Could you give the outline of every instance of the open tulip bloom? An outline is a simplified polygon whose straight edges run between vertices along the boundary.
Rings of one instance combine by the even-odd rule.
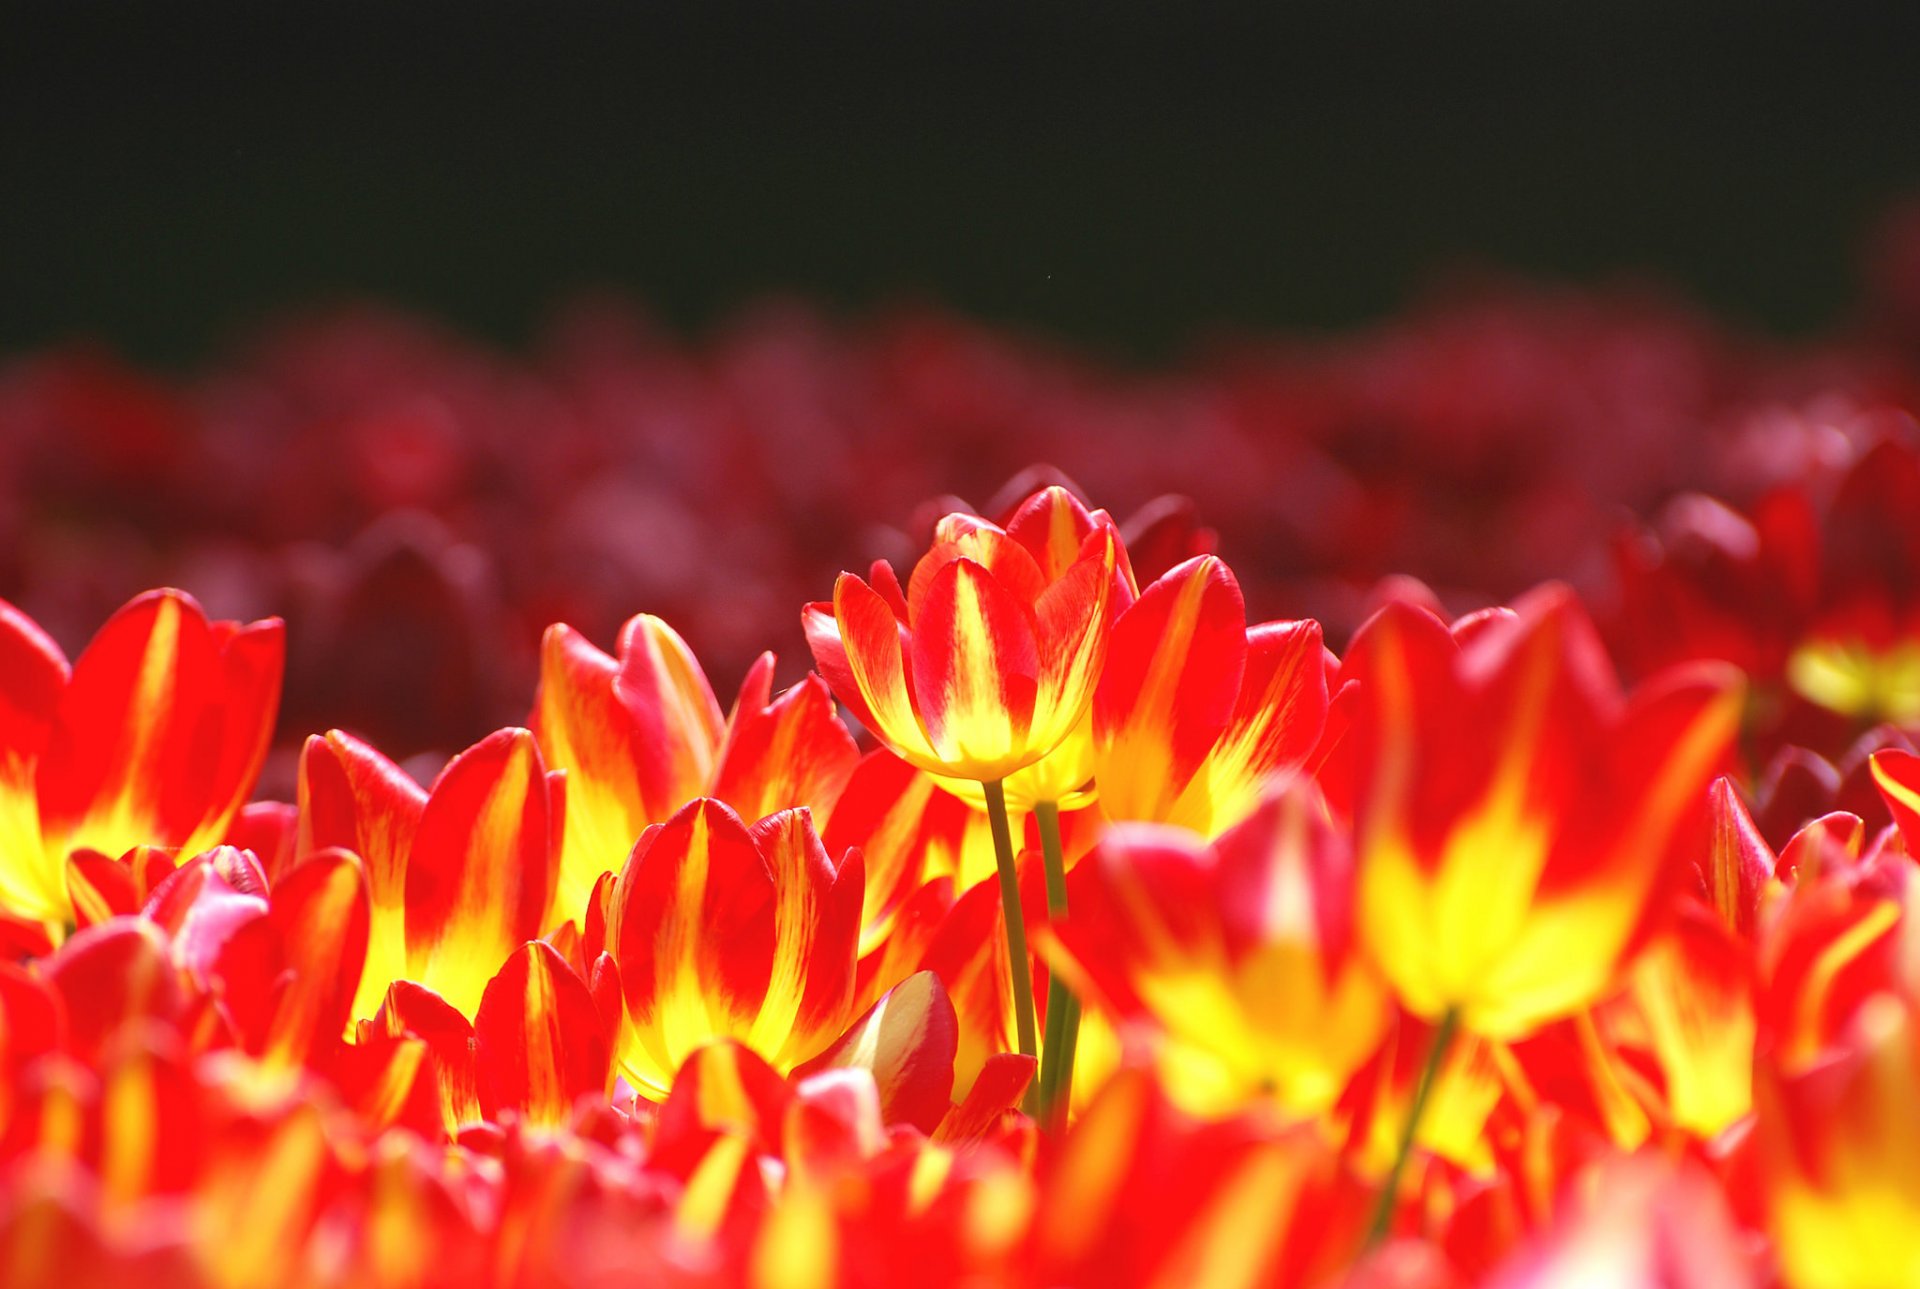
[[[1558,583],[1450,621],[1421,586],[1390,582],[1338,657],[1313,619],[1249,620],[1250,593],[1196,525],[1164,514],[1133,535],[1053,482],[991,512],[947,514],[904,582],[882,561],[801,612],[817,671],[778,691],[771,654],[753,663],[725,711],[688,641],[659,616],[631,615],[606,651],[566,624],[546,628],[525,719],[444,757],[391,756],[348,729],[273,744],[282,626],[212,621],[181,591],[149,592],[109,619],[73,664],[22,611],[0,603],[0,1283],[12,1286],[886,1285],[1902,1287],[1920,1284],[1919,759],[1906,741],[1869,742],[1849,772],[1802,747],[1758,781],[1750,757],[1779,757],[1787,690],[1878,720],[1893,709],[1806,682],[1839,617],[1714,652],[1751,603],[1708,615],[1688,560],[1628,556],[1628,600],[1688,605],[1684,643],[1619,629]],[[1622,682],[1604,638],[1652,662]],[[1750,692],[1732,661],[1774,660]],[[253,801],[263,771],[294,800]]]

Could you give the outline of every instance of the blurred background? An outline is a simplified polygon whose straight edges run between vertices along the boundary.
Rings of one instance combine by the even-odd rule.
[[[9,2],[0,45],[0,346],[12,349],[78,334],[103,336],[138,358],[186,363],[260,317],[337,294],[370,294],[503,341],[522,342],[557,299],[582,286],[619,286],[678,326],[705,324],[773,290],[853,309],[905,297],[937,300],[976,317],[1040,326],[1129,357],[1162,356],[1223,325],[1329,327],[1379,317],[1443,266],[1489,264],[1555,278],[1653,274],[1716,308],[1777,330],[1825,324],[1853,295],[1857,251],[1887,200],[1920,186],[1913,80],[1920,5],[1536,0],[1197,3],[784,3],[131,5]]]
[[[286,616],[290,631],[283,753],[309,730],[346,726],[430,772],[444,753],[529,710],[543,626],[565,620],[608,649],[630,614],[657,612],[688,636],[725,702],[759,650],[777,648],[783,683],[806,668],[797,610],[876,557],[911,562],[944,507],[998,512],[1023,488],[1064,477],[1123,520],[1141,576],[1214,548],[1237,570],[1253,617],[1316,616],[1337,648],[1392,574],[1413,574],[1457,612],[1563,577],[1587,593],[1628,669],[1728,651],[1726,617],[1788,622],[1774,651],[1739,659],[1764,680],[1847,580],[1836,575],[1783,611],[1757,505],[1803,483],[1817,518],[1850,472],[1879,486],[1874,515],[1920,515],[1920,474],[1871,455],[1883,441],[1920,463],[1920,141],[1913,88],[1920,5],[1643,2],[1052,3],[142,4],[0,2],[0,590],[75,654],[113,608],[146,586],[184,585],[220,617]],[[1899,604],[1920,596],[1920,540],[1886,580]],[[1695,583],[1646,591],[1678,552],[1699,565]],[[1698,632],[1673,631],[1675,595],[1700,601]],[[287,790],[286,754],[265,789]]]

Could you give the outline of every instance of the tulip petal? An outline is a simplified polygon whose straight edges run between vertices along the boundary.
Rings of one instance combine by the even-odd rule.
[[[828,684],[835,698],[846,707],[853,720],[863,729],[878,731],[879,726],[867,703],[848,657],[833,602],[812,602],[802,608],[802,628],[818,673]],[[896,625],[900,620],[897,611],[890,609],[895,615]]]
[[[1114,625],[1093,707],[1097,778],[1102,808],[1115,820],[1155,821],[1169,819],[1173,804],[1221,735],[1240,691],[1247,650],[1244,607],[1236,581],[1220,560],[1206,557],[1186,562],[1147,588]]]
[[[71,1050],[96,1065],[109,1041],[129,1026],[155,1018],[171,1020],[183,1007],[183,991],[161,930],[143,918],[116,918],[75,935],[45,965],[46,980],[63,1000]]]
[[[929,549],[916,564],[906,587],[907,621],[917,630],[935,580],[951,563],[965,559],[985,569],[1018,603],[1035,604],[1050,583],[1033,554],[1027,547],[987,520],[958,511],[944,516],[937,525]]]
[[[935,1143],[962,1145],[984,1138],[1008,1116],[1017,1113],[1020,1101],[1037,1072],[1039,1062],[1033,1057],[1017,1053],[999,1053],[987,1059],[963,1101],[948,1112],[932,1135]]]
[[[857,744],[837,714],[826,682],[811,674],[770,702],[767,693],[775,660],[768,653],[754,667],[730,718],[726,740],[715,775],[712,795],[732,806],[743,818],[757,819],[791,807],[808,806],[822,824],[829,818],[860,756]]]
[[[475,1020],[479,1098],[486,1115],[496,1119],[504,1109],[517,1110],[531,1122],[547,1126],[564,1126],[581,1096],[604,1096],[609,1068],[608,1050],[594,1003],[586,986],[551,947],[535,940],[517,949],[487,987]]]
[[[845,1020],[852,1001],[865,870],[857,852],[851,853],[836,867],[815,833],[808,810],[782,811],[756,823],[749,832],[771,878],[773,898],[771,968],[763,1000],[747,1037],[750,1046],[787,1068],[824,1048]]]
[[[850,574],[842,574],[835,584],[834,611],[842,653],[855,688],[847,700],[852,707],[854,695],[860,700],[856,712],[869,729],[902,757],[920,766],[936,768],[942,764],[917,713],[909,677],[904,626],[893,610],[870,586]],[[815,655],[829,681],[834,677],[836,659],[830,653],[823,656],[816,638]]]
[[[468,1018],[434,991],[410,981],[395,981],[386,994],[377,1023],[391,1039],[412,1036],[424,1041],[438,1099],[443,1128],[449,1137],[456,1136],[460,1129],[483,1118],[478,1093],[474,1029]]]
[[[405,936],[407,977],[435,990],[463,1015],[472,1016],[488,981],[521,942],[539,937],[556,878],[547,776],[531,734],[523,729],[500,730],[453,759],[435,782],[423,811],[406,870]]]
[[[80,851],[69,856],[66,867],[68,897],[77,928],[84,929],[113,917],[137,913],[144,902],[142,894],[137,890],[134,870],[131,866],[91,851]]]
[[[0,905],[24,916],[51,919],[66,907],[60,886],[64,872],[42,845],[40,815],[34,775],[52,730],[70,669],[58,648],[25,614],[0,599]]]
[[[856,1067],[870,1071],[879,1092],[882,1117],[886,1124],[908,1123],[931,1134],[949,1110],[958,1037],[957,1018],[943,988],[934,973],[923,971],[907,978],[881,998],[824,1052],[795,1069],[796,1078],[829,1068]]]
[[[967,559],[955,559],[934,575],[913,625],[911,659],[914,699],[936,762],[924,767],[963,777],[995,780],[1036,759],[1051,747],[1029,742],[1039,691],[1041,662],[1032,610],[1008,592],[985,567]],[[1069,732],[1063,727],[1052,736],[1056,743]],[[895,748],[912,761],[913,748]],[[1085,677],[1086,693],[1090,696],[1092,677]]]
[[[364,870],[352,855],[326,850],[294,866],[272,890],[267,921],[278,934],[288,981],[278,998],[268,1038],[268,1054],[289,1066],[305,1065],[313,1052],[336,1041],[346,1027],[362,978],[369,938],[370,904]]]
[[[310,737],[302,750],[298,794],[298,832],[294,853],[302,859],[333,847],[356,854],[364,865],[369,897],[370,924],[366,963],[351,1014],[366,1019],[378,1011],[390,983],[406,974],[406,935],[407,865],[426,805],[427,792],[376,750],[347,734],[335,730],[324,737]]]
[[[1101,527],[1089,535],[1075,564],[1033,603],[1034,630],[1039,658],[1039,686],[1028,738],[1040,753],[1051,751],[1083,721],[1093,700],[1106,656],[1116,550],[1111,530]]]
[[[1873,780],[1895,821],[1910,853],[1920,854],[1920,756],[1900,749],[1885,749],[1871,755],[1870,763]]]
[[[1761,895],[1774,876],[1775,859],[1730,780],[1721,777],[1710,788],[1712,830],[1706,868],[1707,889],[1713,906],[1726,922],[1744,935],[1752,934],[1758,914]]]
[[[619,640],[620,667],[613,689],[635,724],[643,759],[637,766],[651,818],[659,820],[699,794],[710,781],[723,730],[721,711],[705,675],[686,642],[661,619],[643,613],[624,625]]]
[[[219,841],[254,784],[272,732],[282,667],[283,631],[277,619],[254,624],[210,623],[190,596],[171,590],[150,592],[129,603],[104,625],[74,667],[39,774],[39,807],[45,835],[61,855],[80,846],[117,856],[136,844],[171,845],[191,854]]]
[[[540,678],[531,725],[547,765],[569,772],[562,856],[553,912],[555,921],[578,916],[597,876],[620,865],[659,804],[648,796],[664,796],[658,743],[649,741],[613,688],[620,665],[570,628],[556,623],[543,635]]]
[[[956,797],[940,789],[933,778],[883,749],[876,749],[857,765],[822,837],[829,854],[843,854],[852,847],[862,851],[866,871],[861,950],[862,957],[882,946],[899,910],[928,877],[954,870],[972,811]]]
[[[1216,836],[1253,810],[1271,779],[1302,767],[1315,751],[1325,732],[1330,707],[1321,626],[1315,621],[1264,623],[1247,631],[1246,666],[1225,727],[1201,769],[1173,809],[1172,820]]]
[[[618,962],[627,1018],[623,1027],[618,1058],[630,1080],[656,1093],[666,1092],[680,1063],[696,1049],[719,1038],[746,1035],[766,998],[774,969],[775,894],[767,860],[741,820],[722,803],[702,797],[641,838],[620,880],[615,955]],[[788,1015],[797,1014],[798,998],[793,996]]]
[[[714,1135],[741,1137],[759,1153],[778,1155],[783,1125],[794,1094],[789,1083],[747,1048],[729,1039],[696,1049],[677,1071],[660,1110],[655,1133],[655,1156],[663,1168],[676,1173],[696,1165]]]
[[[1056,484],[1039,490],[1025,500],[1005,525],[1006,535],[1030,551],[1046,584],[1058,580],[1077,560],[1087,537],[1097,526],[1095,518],[1077,496],[1066,488]]]

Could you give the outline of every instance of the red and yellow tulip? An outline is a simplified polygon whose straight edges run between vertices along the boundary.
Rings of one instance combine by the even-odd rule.
[[[1224,562],[1209,556],[1186,561],[1147,587],[1114,624],[1106,666],[1093,703],[1094,770],[1102,812],[1109,819],[1174,823],[1213,837],[1253,812],[1267,782],[1302,769],[1321,742],[1328,708],[1327,667],[1319,624],[1310,621],[1266,623],[1248,630],[1239,586]]]
[[[394,981],[411,981],[433,991],[471,1020],[488,982],[518,947],[544,933],[557,877],[557,853],[564,812],[564,778],[547,771],[531,734],[521,728],[498,731],[452,759],[427,791],[376,751],[341,731],[308,740],[301,757],[299,854],[334,847],[351,852],[364,863],[372,908],[367,963],[352,1009],[355,1017],[372,1017]]]
[[[622,1072],[640,1088],[663,1095],[682,1062],[695,1050],[720,1039],[737,1038],[785,1071],[816,1055],[837,1037],[854,1016],[855,958],[861,927],[863,872],[858,852],[833,858],[821,844],[806,809],[780,811],[749,826],[724,803],[701,797],[644,836],[612,889],[607,944],[617,966],[624,1016],[615,1050]]]
[[[812,675],[776,698],[771,692],[774,657],[764,654],[749,672],[732,711],[724,720],[701,668],[681,638],[659,619],[640,614],[621,629],[617,660],[601,652],[570,628],[555,624],[545,634],[532,728],[550,768],[567,773],[566,822],[551,921],[581,918],[600,875],[618,870],[647,826],[663,822],[695,797],[713,796],[754,820],[790,807],[808,807],[825,824],[860,755],[852,737],[839,720],[824,684]]]
[[[1185,830],[1145,825],[1118,825],[1068,878],[1070,913],[1047,930],[1057,966],[1119,1016],[1145,1018],[1165,1034],[1159,1058],[1171,1092],[1190,1109],[1218,1111],[1270,1096],[1296,1116],[1327,1112],[1382,1039],[1390,1016],[1386,988],[1355,942],[1351,905],[1352,857],[1346,837],[1308,785],[1270,796],[1252,815],[1209,844]]]
[[[1471,1032],[1514,1039],[1598,1000],[1612,988],[1622,959],[1637,943],[1679,868],[1676,847],[1703,828],[1707,786],[1728,763],[1742,696],[1735,676],[1707,667],[1671,672],[1623,694],[1579,603],[1564,589],[1548,589],[1507,611],[1469,618],[1450,628],[1423,610],[1395,602],[1365,625],[1342,664],[1341,681],[1356,685],[1338,778],[1355,832],[1359,868],[1357,918],[1363,942],[1409,1010],[1433,1020],[1454,1012]]]
[[[1037,762],[1065,742],[1085,715],[1105,658],[1107,617],[1120,553],[1110,522],[1092,525],[1069,564],[1047,557],[1049,532],[1027,533],[1017,517],[1007,529],[966,513],[941,519],[928,552],[917,563],[904,589],[886,564],[875,564],[871,583],[847,572],[837,581],[833,602],[809,605],[802,618],[820,671],[860,723],[903,759],[934,774],[983,782],[998,781]],[[1042,493],[1029,506],[1046,518],[1065,511]]]
[[[272,734],[282,676],[283,632],[280,621],[210,622],[190,595],[164,589],[137,597],[109,619],[71,668],[52,641],[18,610],[0,601],[0,910],[37,921],[61,922],[72,915],[66,885],[68,856],[87,851],[116,859],[135,846],[154,846],[188,857],[219,842],[253,790]]]

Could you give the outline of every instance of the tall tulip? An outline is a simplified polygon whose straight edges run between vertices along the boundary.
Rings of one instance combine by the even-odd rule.
[[[820,671],[861,722],[903,759],[931,773],[981,782],[992,823],[1003,910],[1013,960],[1020,1049],[1031,1056],[1038,1048],[1020,895],[1003,780],[1038,762],[1082,727],[1104,661],[1109,612],[1122,554],[1110,519],[1090,523],[1069,561],[1053,540],[1059,517],[1075,514],[1062,488],[1039,491],[1020,507],[1006,528],[967,514],[951,514],[937,524],[931,548],[916,566],[904,590],[888,564],[876,563],[871,584],[848,572],[837,580],[833,602],[808,605],[802,619]]]

